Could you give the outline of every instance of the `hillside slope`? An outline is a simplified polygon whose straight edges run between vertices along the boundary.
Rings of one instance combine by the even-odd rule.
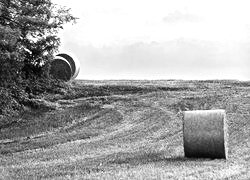
[[[88,84],[100,88],[108,88],[108,94],[88,97],[77,96],[72,99],[68,98],[54,100],[49,102],[56,108],[43,111],[33,110],[18,118],[15,124],[0,128],[0,179],[185,179],[250,179],[250,83],[234,81],[99,81],[78,81],[74,84],[80,89]],[[229,160],[211,159],[189,159],[184,157],[182,126],[182,111],[198,109],[218,109],[226,109],[229,129]]]

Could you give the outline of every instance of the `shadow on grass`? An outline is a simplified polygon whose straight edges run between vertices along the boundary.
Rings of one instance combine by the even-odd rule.
[[[139,153],[118,153],[114,155],[115,154],[111,155],[117,158],[116,159],[109,161],[108,162],[108,163],[113,164],[117,164],[122,165],[120,164],[138,165],[142,164],[140,165],[151,163],[159,163],[159,162],[175,164],[176,162],[177,166],[179,163],[188,162],[200,162],[209,161],[213,159],[205,158],[198,158],[200,159],[194,158],[187,158],[183,156],[174,156],[170,157],[165,155],[167,154],[162,152],[150,153],[141,153],[137,152]]]

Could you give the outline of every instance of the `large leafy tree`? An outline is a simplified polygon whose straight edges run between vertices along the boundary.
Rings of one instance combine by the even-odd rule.
[[[70,9],[53,4],[50,0],[0,0],[0,81],[0,86],[7,86],[11,84],[11,82],[16,82],[21,79],[21,80],[40,77],[46,77],[48,74],[48,68],[44,65],[51,60],[54,53],[60,44],[60,40],[57,34],[60,29],[62,29],[64,24],[69,22],[74,23],[76,18],[70,14]]]

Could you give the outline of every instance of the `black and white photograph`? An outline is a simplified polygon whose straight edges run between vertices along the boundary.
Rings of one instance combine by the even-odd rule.
[[[231,179],[250,180],[250,1],[246,0],[0,0],[0,180],[7,180],[119,180],[188,180]]]

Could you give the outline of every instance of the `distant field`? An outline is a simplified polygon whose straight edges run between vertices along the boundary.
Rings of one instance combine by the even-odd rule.
[[[131,81],[127,80],[113,81],[88,81],[78,80],[70,83],[74,91],[68,93],[52,96],[48,95],[41,99],[35,100],[37,104],[37,109],[27,109],[25,113],[11,120],[11,123],[0,124],[0,179],[134,179],[250,179],[250,82],[231,81],[227,80],[195,81],[168,80],[150,81]],[[229,160],[213,159],[189,159],[184,157],[182,126],[182,112],[186,110],[196,110],[199,109],[226,109],[229,132]]]

